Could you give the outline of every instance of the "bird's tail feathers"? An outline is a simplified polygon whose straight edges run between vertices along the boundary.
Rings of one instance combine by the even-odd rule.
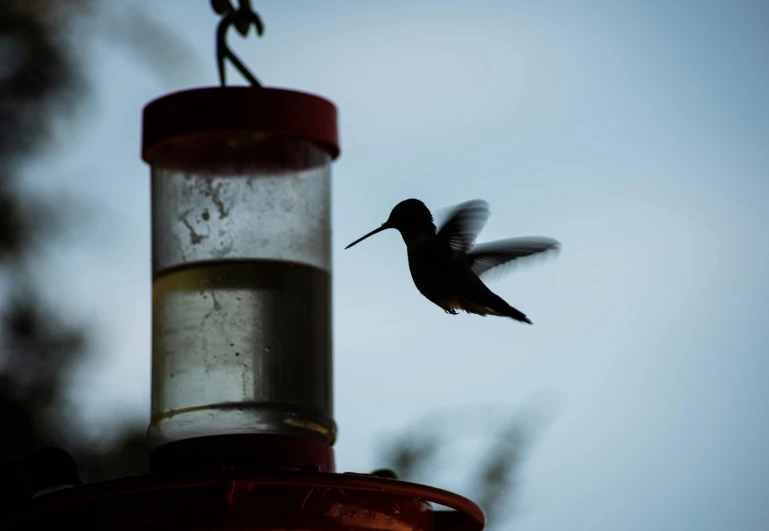
[[[524,313],[511,306],[501,298],[495,295],[495,300],[491,301],[488,305],[483,305],[471,303],[465,303],[464,310],[481,316],[492,315],[511,318],[522,323],[533,324]]]

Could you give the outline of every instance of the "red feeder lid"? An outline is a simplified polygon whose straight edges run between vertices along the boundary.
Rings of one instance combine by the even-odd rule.
[[[315,143],[336,160],[340,153],[337,125],[337,109],[332,102],[316,95],[285,89],[235,86],[190,89],[169,94],[152,101],[144,107],[143,118],[142,157],[147,162],[151,162],[156,151],[161,152],[164,146],[184,137],[215,133],[261,133],[292,136]]]

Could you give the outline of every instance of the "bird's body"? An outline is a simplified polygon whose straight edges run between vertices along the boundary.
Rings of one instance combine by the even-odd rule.
[[[409,267],[414,284],[422,295],[448,313],[456,314],[458,310],[483,316],[488,315],[508,316],[523,322],[530,323],[524,314],[512,307],[491,291],[475,273],[446,245],[435,236],[428,239],[407,244]]]
[[[457,314],[459,310],[482,316],[492,315],[509,317],[518,321],[532,324],[525,314],[514,308],[489,289],[479,276],[489,270],[518,259],[559,248],[558,242],[548,238],[519,238],[495,242],[473,247],[476,236],[485,223],[489,213],[487,204],[481,200],[470,201],[457,206],[439,230],[435,228],[430,211],[420,200],[410,199],[398,204],[393,210],[388,221],[379,228],[353,243],[349,247],[381,230],[392,228],[399,230],[407,247],[409,269],[415,285],[422,295],[448,313]]]

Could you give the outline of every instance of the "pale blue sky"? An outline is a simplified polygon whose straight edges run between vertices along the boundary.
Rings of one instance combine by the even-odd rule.
[[[337,457],[340,470],[366,471],[377,467],[378,440],[436,410],[483,403],[512,411],[540,391],[558,400],[561,412],[534,447],[522,474],[524,511],[509,525],[517,529],[624,530],[758,530],[769,523],[769,391],[763,381],[769,373],[769,230],[769,4],[763,1],[610,2],[601,0],[517,2],[489,1],[253,2],[267,25],[263,39],[232,43],[264,84],[317,92],[339,106],[342,155],[333,170],[336,418],[340,426]],[[98,331],[93,358],[79,376],[73,400],[96,433],[110,432],[116,413],[145,418],[149,407],[149,177],[139,155],[141,106],[168,90],[217,83],[213,55],[215,18],[206,1],[165,1],[158,16],[175,27],[198,55],[197,67],[164,86],[145,68],[106,43],[93,54],[94,97],[75,134],[65,130],[59,150],[29,169],[29,186],[57,187],[94,202],[101,211],[75,246],[50,249],[56,274],[47,281],[62,310],[91,319]],[[495,281],[490,287],[533,319],[533,328],[504,319],[446,315],[416,291],[409,276],[403,242],[395,231],[387,231],[346,252],[343,246],[382,223],[398,201],[415,196],[435,210],[475,197],[488,200],[493,214],[479,241],[523,235],[549,235],[564,243],[560,257]],[[473,494],[461,480],[449,478],[444,486]]]

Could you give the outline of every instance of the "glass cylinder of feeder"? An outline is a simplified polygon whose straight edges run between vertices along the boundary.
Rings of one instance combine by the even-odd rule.
[[[333,444],[335,437],[332,397],[330,166],[339,152],[335,106],[323,98],[294,91],[249,87],[221,87],[185,91],[161,97],[144,107],[143,159],[151,165],[152,242],[152,404],[148,440],[151,447],[207,436],[276,434],[312,438]]]

